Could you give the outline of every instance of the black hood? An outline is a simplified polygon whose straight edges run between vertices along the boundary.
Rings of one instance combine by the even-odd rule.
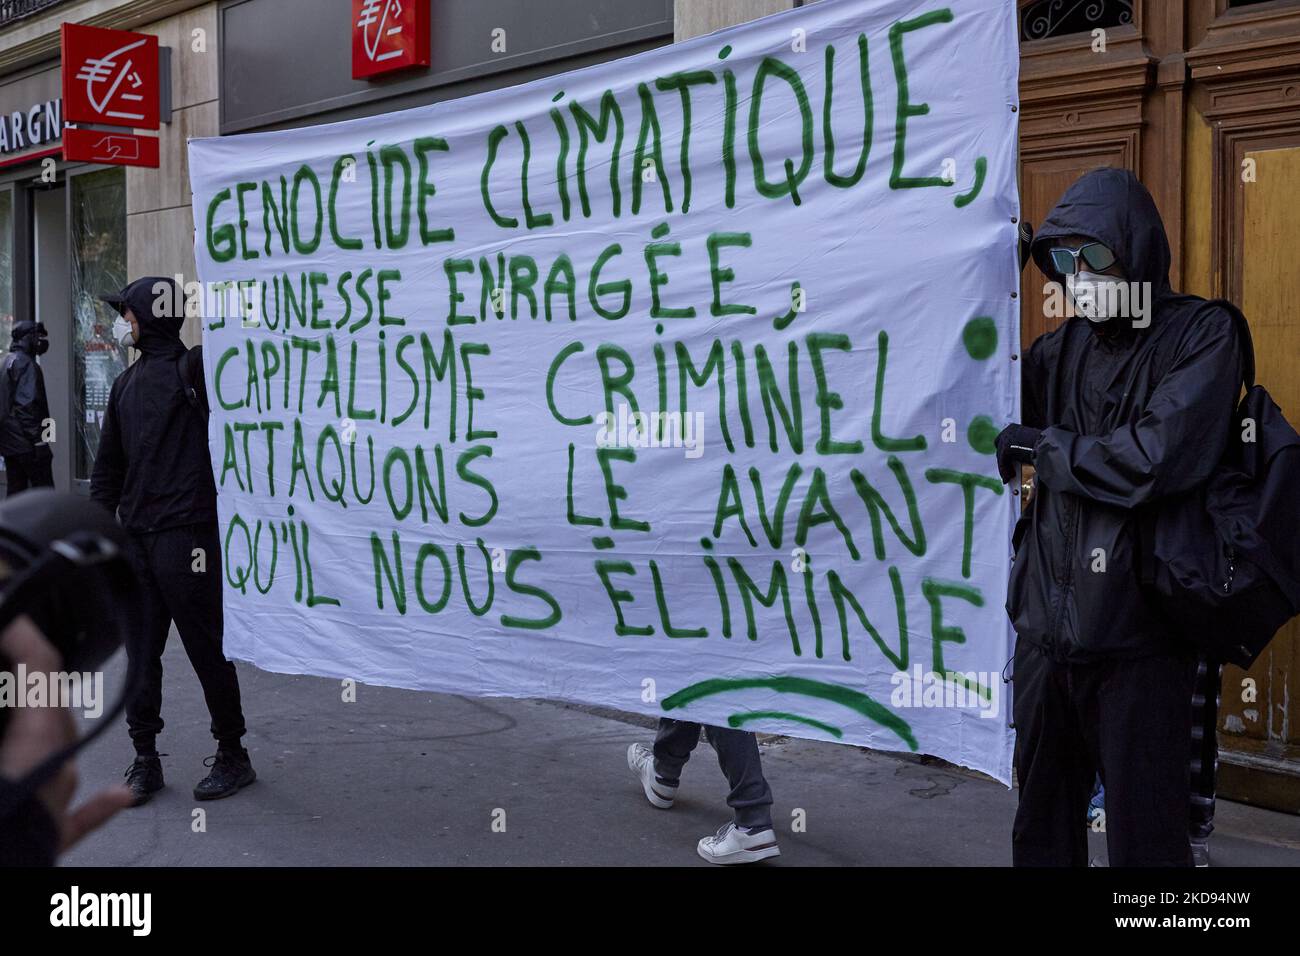
[[[10,351],[16,352],[21,351],[31,354],[35,354],[39,338],[38,331],[38,323],[30,320],[21,320],[13,324],[11,332],[11,340]]]
[[[101,300],[110,305],[122,316],[129,307],[140,325],[140,339],[134,346],[142,352],[159,351],[169,352],[185,348],[179,336],[184,319],[184,301],[180,288],[173,279],[164,277],[143,277],[132,282],[118,293],[100,296]]]
[[[1051,263],[1049,251],[1064,236],[1081,235],[1106,244],[1116,255],[1129,281],[1150,283],[1156,300],[1162,299],[1170,294],[1169,272],[1171,259],[1169,243],[1161,217],[1149,192],[1131,171],[1105,168],[1086,173],[1070,186],[1039,228],[1032,245],[1033,258],[1045,275],[1057,282],[1065,281]]]

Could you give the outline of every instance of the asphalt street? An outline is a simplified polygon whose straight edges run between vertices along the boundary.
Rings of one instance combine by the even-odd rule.
[[[206,773],[201,761],[215,750],[199,686],[174,632],[165,657],[164,731],[159,741],[167,787],[145,806],[125,811],[62,858],[67,865],[122,866],[708,865],[697,857],[694,844],[729,819],[725,783],[709,745],[702,741],[685,773],[676,805],[668,812],[650,807],[625,763],[628,743],[652,739],[650,720],[535,700],[479,699],[360,685],[354,702],[344,702],[340,681],[272,674],[238,663],[249,733],[246,742],[260,779],[232,798],[204,803],[192,799],[191,787]],[[774,819],[783,855],[770,865],[1008,866],[1016,793],[991,780],[935,761],[873,752],[845,745],[786,738],[762,738],[764,766],[775,795]],[[1300,818],[1221,801],[1212,852],[1216,864],[1300,866]],[[79,763],[82,793],[120,780],[133,755],[123,721],[90,746]],[[105,676],[110,697],[121,680],[121,654]],[[1103,835],[1089,834],[1098,861],[1105,859]]]

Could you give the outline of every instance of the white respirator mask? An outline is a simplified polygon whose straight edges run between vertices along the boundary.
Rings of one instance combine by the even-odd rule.
[[[112,334],[119,346],[126,347],[134,345],[134,335],[131,323],[127,321],[124,317],[119,316],[114,322],[112,328]]]

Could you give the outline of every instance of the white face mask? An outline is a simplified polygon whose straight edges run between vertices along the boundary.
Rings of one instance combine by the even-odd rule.
[[[1111,306],[1119,306],[1125,301],[1121,296],[1121,290],[1116,288],[1122,281],[1114,277],[1081,270],[1078,274],[1066,276],[1066,289],[1076,312],[1094,323],[1103,323],[1114,317],[1111,311]]]
[[[112,333],[114,338],[121,347],[126,347],[134,344],[134,335],[131,323],[127,321],[124,317],[119,316],[114,322],[112,328]]]

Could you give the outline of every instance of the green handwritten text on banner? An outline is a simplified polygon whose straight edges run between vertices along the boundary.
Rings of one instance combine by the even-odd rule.
[[[1017,48],[1011,0],[933,3],[830,0],[625,60],[428,107],[318,127],[190,142],[214,476],[219,490],[227,653],[271,670],[466,694],[552,697],[695,721],[934,754],[1009,779],[1010,737],[999,675],[1010,653],[1004,604],[1013,498],[997,479],[991,438],[1016,415],[1018,335],[1015,172]]]

